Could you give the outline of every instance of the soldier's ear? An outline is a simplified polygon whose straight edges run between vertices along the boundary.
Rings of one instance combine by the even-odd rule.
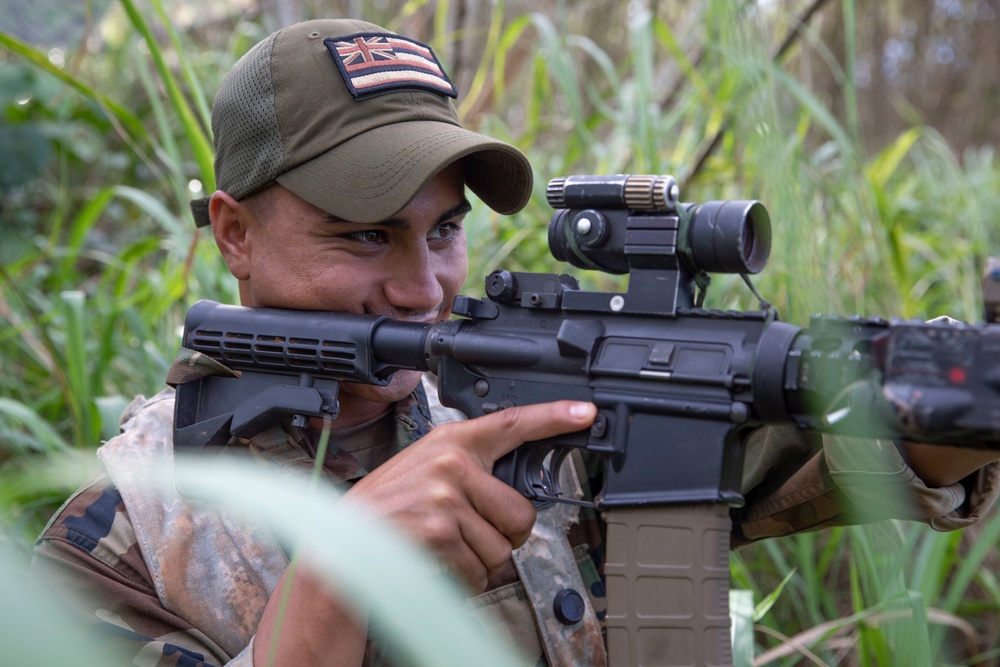
[[[249,259],[250,247],[247,236],[249,227],[253,222],[253,214],[246,206],[224,191],[216,191],[211,197],[209,204],[209,214],[216,243],[232,275],[241,281],[249,279],[250,257]]]

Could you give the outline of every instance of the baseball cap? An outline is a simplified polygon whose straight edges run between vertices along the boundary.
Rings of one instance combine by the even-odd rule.
[[[462,128],[452,101],[458,93],[429,46],[361,20],[324,19],[303,22],[277,31],[248,51],[226,75],[214,100],[212,112],[217,187],[239,200],[277,182],[313,205],[341,219],[365,223],[385,221],[404,208],[425,183],[448,164],[461,159],[467,186],[486,204],[502,215],[517,212],[527,203],[533,186],[529,160],[514,146]],[[208,197],[190,203],[198,226],[208,225]]]

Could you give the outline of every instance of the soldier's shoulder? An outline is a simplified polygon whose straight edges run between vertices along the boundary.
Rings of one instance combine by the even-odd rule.
[[[82,487],[72,495],[54,516],[36,541],[36,549],[58,559],[72,558],[69,554],[82,552],[133,580],[145,578],[140,574],[144,569],[134,529],[121,494],[109,477],[101,476]]]
[[[139,419],[162,421],[166,418],[172,422],[174,409],[175,392],[173,388],[167,388],[148,398],[141,394],[136,396],[125,408],[120,419],[120,429],[124,432],[129,425]]]

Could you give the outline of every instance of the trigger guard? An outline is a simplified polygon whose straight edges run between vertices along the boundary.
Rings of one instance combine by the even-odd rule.
[[[493,469],[493,475],[518,491],[538,508],[553,502],[587,505],[592,507],[592,503],[562,497],[563,491],[559,482],[559,471],[566,458],[571,453],[571,448],[525,444],[497,460]]]

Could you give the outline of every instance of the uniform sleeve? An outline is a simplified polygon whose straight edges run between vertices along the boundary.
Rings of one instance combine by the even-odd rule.
[[[903,519],[923,522],[940,531],[960,529],[976,522],[988,512],[1000,494],[1000,463],[990,463],[954,485],[940,488],[928,488],[906,463],[893,443],[887,441],[802,433],[793,427],[768,427],[754,432],[748,440],[743,488],[747,505],[732,512],[734,521],[733,544],[738,546],[762,539],[829,527],[894,519]]]
[[[81,490],[67,502],[38,539],[32,564],[32,579],[37,585],[58,593],[60,601],[66,600],[93,629],[100,650],[124,659],[120,664],[139,664],[160,667],[244,666],[252,665],[252,644],[232,659],[199,630],[163,607],[139,550],[134,532],[117,489],[106,480]]]

